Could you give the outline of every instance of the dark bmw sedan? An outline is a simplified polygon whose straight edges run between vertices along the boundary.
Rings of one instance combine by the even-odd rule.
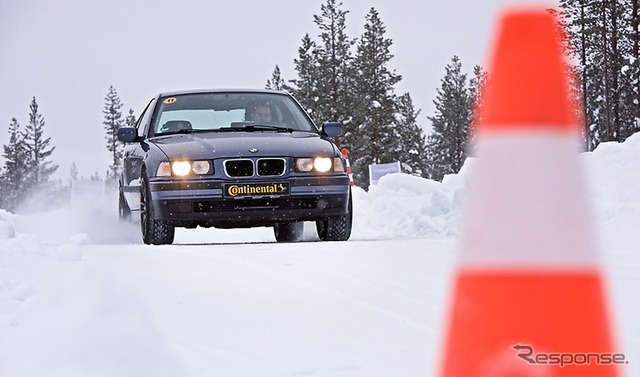
[[[119,201],[120,217],[127,218],[139,215],[143,241],[147,244],[169,244],[173,242],[175,227],[215,227],[220,228],[273,227],[277,242],[297,241],[302,234],[304,221],[314,221],[320,240],[345,241],[351,234],[352,210],[350,182],[344,158],[335,144],[329,139],[343,133],[340,123],[326,123],[318,128],[293,97],[286,93],[266,90],[208,90],[162,93],[153,98],[139,118],[135,128],[120,128],[117,139],[125,143],[123,170],[119,183],[120,195]]]

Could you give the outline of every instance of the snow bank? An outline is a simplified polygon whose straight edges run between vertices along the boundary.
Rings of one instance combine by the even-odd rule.
[[[378,184],[370,187],[368,193],[359,188],[354,188],[354,218],[353,239],[378,239],[450,236],[456,234],[459,222],[461,202],[463,197],[467,167],[465,166],[460,174],[446,176],[442,183],[404,174],[392,174],[384,176],[379,180]]]
[[[583,161],[589,184],[591,202],[594,203],[595,213],[599,224],[608,231],[621,232],[630,235],[640,235],[640,168],[640,133],[636,133],[630,137],[623,143],[612,142],[602,143],[592,152],[583,154]]]
[[[9,222],[8,218],[11,214],[3,210],[0,210],[0,239],[6,239],[15,237],[15,230],[12,224]]]
[[[468,178],[475,162],[475,158],[468,158],[459,174],[446,175],[442,183],[402,174],[393,174],[382,177],[377,186],[372,186],[368,192],[358,188],[354,189],[354,239],[375,239],[452,236],[458,233],[463,199]],[[624,143],[610,142],[600,144],[595,151],[582,153],[581,158],[587,189],[588,201],[595,218],[595,224],[601,233],[612,231],[620,233],[637,235],[640,245],[640,173],[640,132],[628,138]]]

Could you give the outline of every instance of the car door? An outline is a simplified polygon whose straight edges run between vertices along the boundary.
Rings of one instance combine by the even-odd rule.
[[[141,167],[145,156],[145,151],[143,147],[146,137],[156,99],[154,98],[148,104],[136,123],[138,140],[134,142],[125,144],[123,156],[123,161],[121,183],[124,195],[131,211],[139,211]]]

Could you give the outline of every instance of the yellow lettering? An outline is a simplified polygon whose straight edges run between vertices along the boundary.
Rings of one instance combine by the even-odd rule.
[[[279,184],[274,183],[274,184],[265,185],[261,186],[253,186],[249,184],[243,185],[231,185],[227,186],[226,191],[229,196],[234,197],[241,195],[249,195],[272,194],[285,193],[288,187],[281,183]]]

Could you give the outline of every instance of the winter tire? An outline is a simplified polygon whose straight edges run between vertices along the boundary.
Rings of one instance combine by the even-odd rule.
[[[351,194],[350,192],[348,206],[348,213],[342,216],[329,218],[324,220],[320,220],[316,221],[317,234],[321,241],[345,241],[349,239],[351,233],[353,212]]]
[[[164,222],[153,219],[153,208],[148,180],[145,175],[141,182],[140,213],[141,227],[143,242],[146,244],[160,245],[165,244],[170,244],[174,241],[175,227]]]

